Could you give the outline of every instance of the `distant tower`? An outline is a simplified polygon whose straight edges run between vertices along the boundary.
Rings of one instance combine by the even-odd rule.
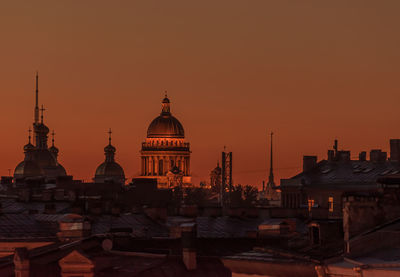
[[[221,202],[221,206],[225,206],[227,203],[229,206],[231,191],[232,193],[232,185],[233,187],[232,178],[232,152],[225,152],[225,148],[222,154],[222,181],[220,197]],[[229,197],[227,197],[226,189],[229,193]]]
[[[279,200],[279,194],[276,190],[276,187],[274,179],[273,168],[273,132],[271,132],[270,135],[270,167],[269,176],[265,192],[265,198],[267,198],[269,200]]]
[[[94,178],[95,183],[110,183],[125,184],[125,176],[124,171],[120,165],[115,161],[115,155],[116,149],[111,143],[111,136],[112,132],[110,128],[108,132],[109,136],[108,141],[109,141],[108,145],[104,148],[105,156],[105,161],[97,167]]]
[[[269,177],[267,185],[271,187],[275,187],[274,177],[273,170],[273,132],[271,132],[270,135],[271,142],[270,143],[270,166]]]

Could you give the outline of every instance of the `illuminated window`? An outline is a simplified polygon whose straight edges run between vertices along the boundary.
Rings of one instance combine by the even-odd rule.
[[[329,212],[333,212],[334,205],[333,201],[333,197],[329,197],[328,200],[328,202]]]
[[[314,205],[314,200],[312,199],[308,199],[308,210],[311,211],[311,209]]]

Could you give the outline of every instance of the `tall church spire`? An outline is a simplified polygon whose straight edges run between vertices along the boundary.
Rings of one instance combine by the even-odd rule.
[[[269,185],[272,187],[275,186],[273,170],[273,132],[271,132],[270,135],[271,139],[270,146],[270,168],[268,184]]]
[[[39,122],[39,104],[38,97],[39,99],[38,93],[39,95],[38,86],[38,72],[36,72],[36,86],[35,97],[35,101],[34,118],[34,124],[38,124]]]

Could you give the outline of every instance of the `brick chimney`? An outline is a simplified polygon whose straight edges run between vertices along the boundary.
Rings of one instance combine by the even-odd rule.
[[[196,223],[192,222],[194,223],[185,223],[181,224],[181,234],[183,263],[184,263],[187,270],[194,270],[197,268],[196,239]]]
[[[75,214],[68,214],[59,220],[59,226],[60,232],[57,233],[58,238],[62,241],[66,241],[77,240],[90,235],[91,233],[91,227],[90,222],[84,219],[81,215]]]
[[[16,248],[14,254],[14,258],[13,260],[14,264],[15,276],[18,277],[29,277],[30,275],[30,268],[29,253],[27,249],[28,248],[22,247],[20,248]]]
[[[303,156],[303,172],[304,172],[308,171],[312,169],[316,166],[317,162],[317,156]]]

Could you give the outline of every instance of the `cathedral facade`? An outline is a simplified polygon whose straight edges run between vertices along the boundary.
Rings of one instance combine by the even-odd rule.
[[[162,109],[161,114],[152,121],[148,128],[146,140],[142,143],[141,154],[141,178],[152,178],[157,179],[158,188],[168,188],[178,186],[191,186],[190,157],[190,144],[186,142],[184,129],[181,123],[171,114],[170,107],[170,101],[166,94],[162,102]]]

